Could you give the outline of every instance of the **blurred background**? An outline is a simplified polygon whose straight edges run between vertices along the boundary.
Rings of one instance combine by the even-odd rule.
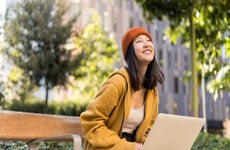
[[[230,96],[230,23],[230,1],[226,0],[173,1],[143,0],[64,0],[49,0],[45,1],[33,0],[1,0],[0,9],[0,109],[30,112],[78,116],[85,108],[89,101],[93,99],[96,93],[108,76],[115,70],[125,65],[121,53],[121,37],[124,31],[133,26],[141,26],[147,29],[153,37],[156,50],[156,57],[165,75],[166,79],[164,83],[158,87],[160,96],[160,112],[189,116],[204,117],[211,121],[222,121],[229,118]]]

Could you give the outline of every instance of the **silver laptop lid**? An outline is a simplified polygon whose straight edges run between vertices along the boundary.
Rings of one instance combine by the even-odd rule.
[[[143,150],[190,150],[197,137],[203,126],[205,122],[205,118],[200,118],[192,117],[167,114],[160,113],[157,117],[149,134],[143,146]]]

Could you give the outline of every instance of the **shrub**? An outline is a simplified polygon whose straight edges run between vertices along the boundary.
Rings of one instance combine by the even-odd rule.
[[[227,138],[222,137],[218,135],[207,133],[201,132],[197,138],[191,150],[230,150],[230,140]]]
[[[63,101],[58,101],[52,100],[54,101],[50,101],[48,107],[48,114],[62,115],[73,116],[78,116],[82,113],[81,112],[85,110],[86,104],[77,103],[79,102],[77,101],[67,101],[69,100]],[[27,112],[39,113],[43,113],[44,107],[44,101],[40,100],[38,100],[22,101],[14,100],[10,103],[9,103],[5,109],[8,110],[18,111]]]

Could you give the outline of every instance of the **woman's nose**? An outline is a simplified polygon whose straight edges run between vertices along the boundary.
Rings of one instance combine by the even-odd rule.
[[[149,46],[150,45],[150,41],[146,40],[144,42],[144,46]]]

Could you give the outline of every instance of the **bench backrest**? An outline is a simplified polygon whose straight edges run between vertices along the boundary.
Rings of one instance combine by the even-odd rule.
[[[83,137],[82,130],[81,130],[79,117],[66,116],[54,115],[44,114],[30,113],[11,111],[0,110],[0,140],[18,140],[29,141],[41,138],[45,138],[63,135],[68,134],[77,134]]]

